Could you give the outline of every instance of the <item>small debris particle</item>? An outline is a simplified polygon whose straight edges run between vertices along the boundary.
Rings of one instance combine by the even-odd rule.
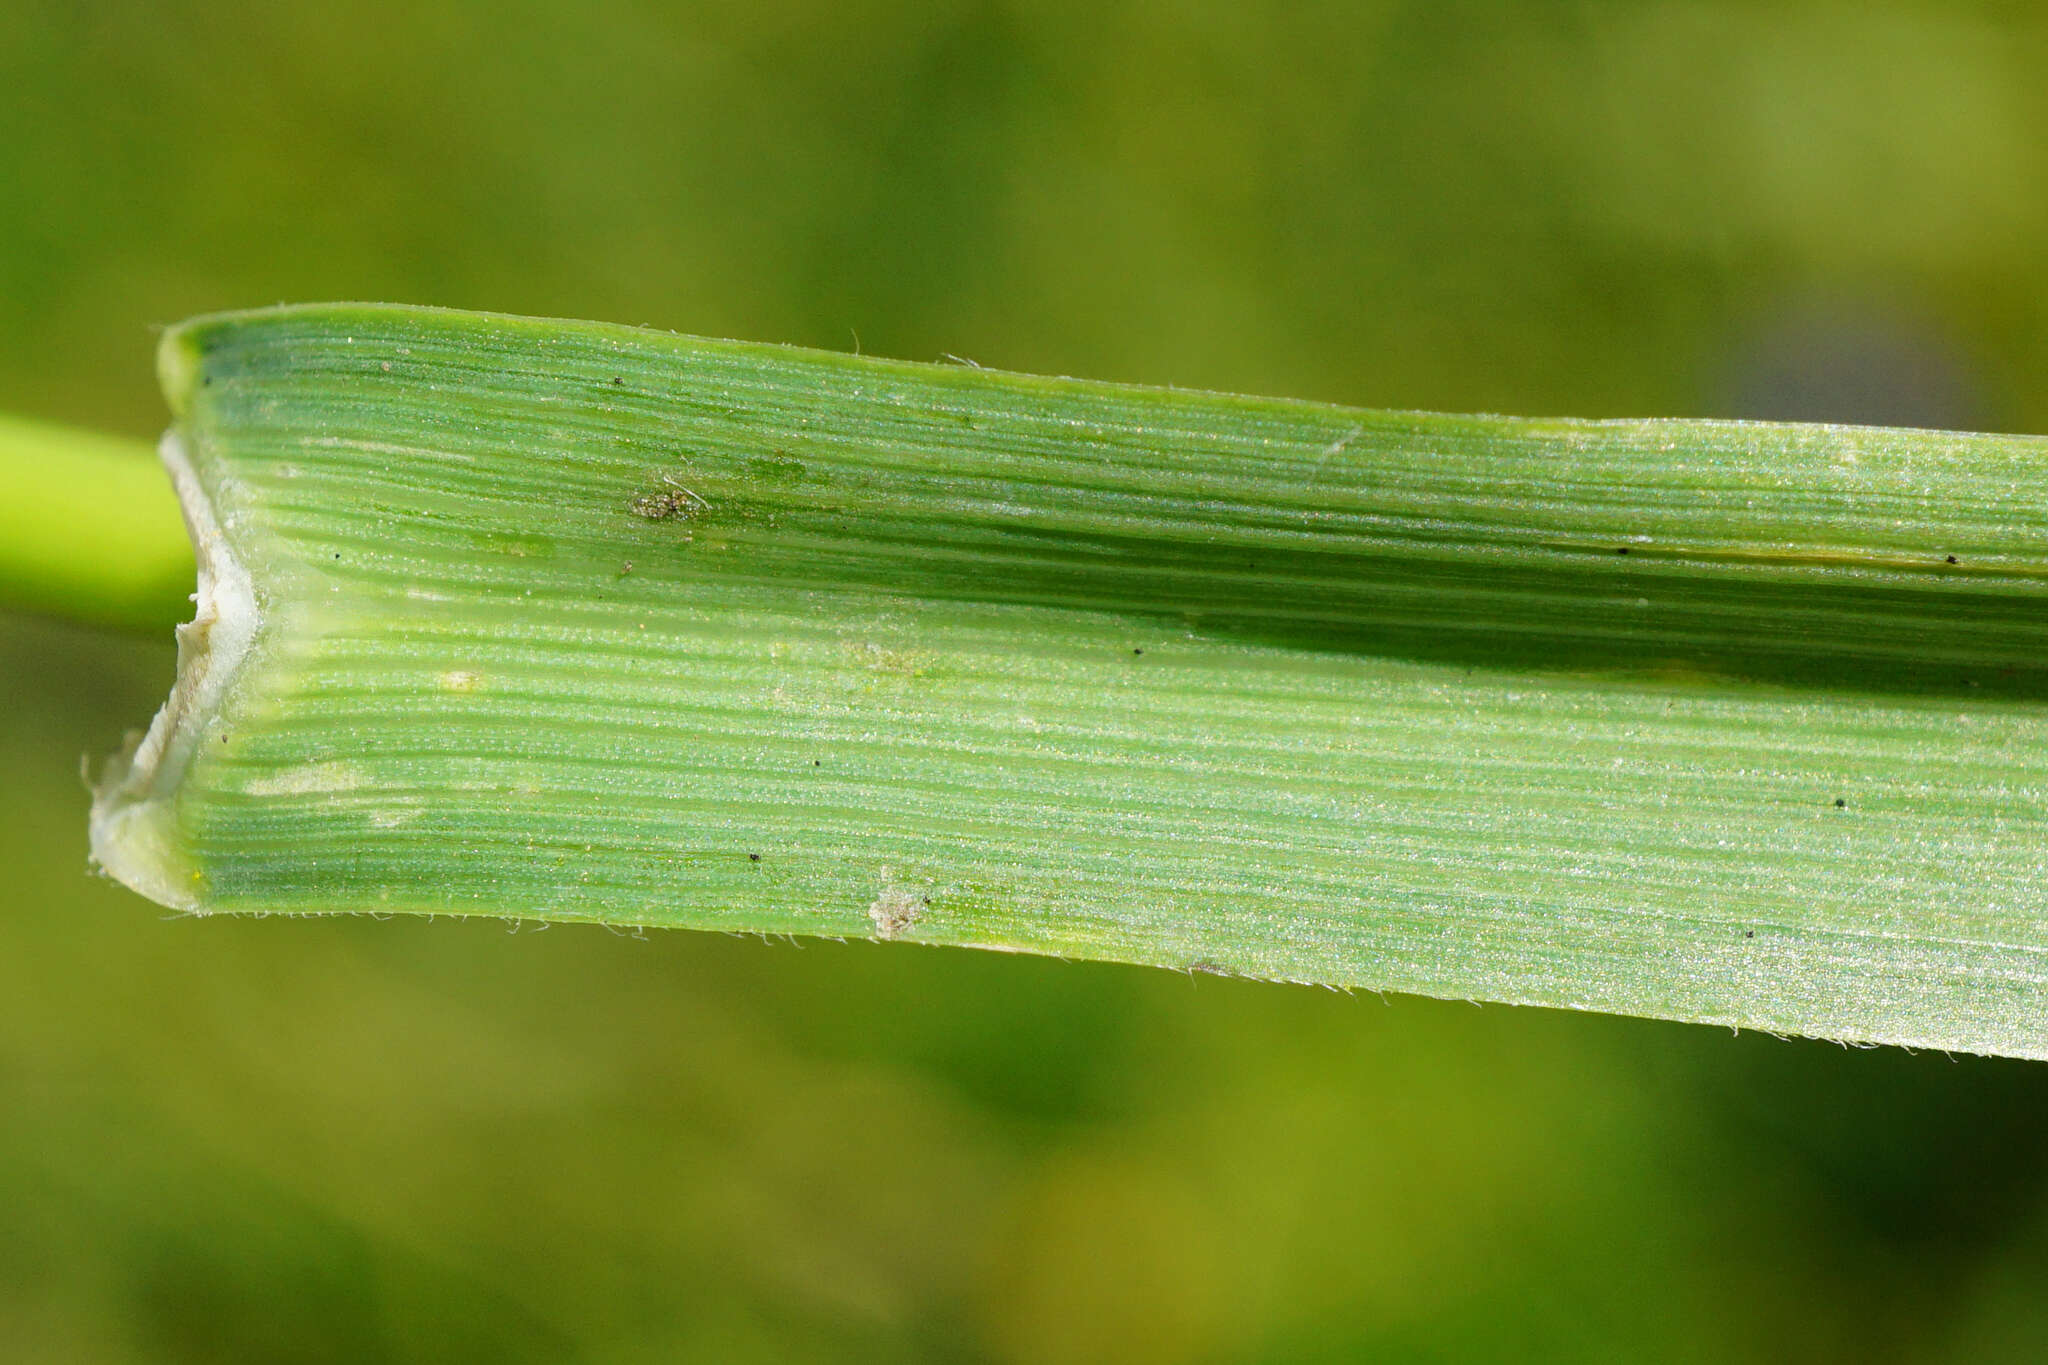
[[[622,562],[620,576],[630,576],[634,568],[634,563],[630,559]]]
[[[1834,807],[1837,809],[1845,809],[1847,804],[1845,798],[1836,798],[1834,801]]]
[[[1746,930],[1744,933],[1744,939],[1752,939],[1756,936],[1754,930]]]
[[[759,863],[762,857],[759,853],[750,853],[747,855],[750,862]]]
[[[1363,428],[1354,424],[1328,445],[1322,453],[1325,459],[1341,453],[1356,439],[1363,434]]]
[[[903,889],[889,888],[878,895],[868,908],[868,914],[875,927],[875,937],[882,939],[893,939],[918,922],[929,902],[925,897]]]
[[[1946,563],[1950,565],[1955,565],[1959,562],[1956,556],[1952,554],[1946,556]]]
[[[613,386],[623,386],[623,379],[619,376],[613,376],[610,381]]]
[[[393,369],[390,361],[384,361],[380,363],[380,371],[384,373],[388,373]]]

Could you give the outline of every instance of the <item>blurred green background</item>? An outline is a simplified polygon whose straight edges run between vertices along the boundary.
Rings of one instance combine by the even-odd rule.
[[[2048,1066],[1783,1041],[1675,1025],[1291,988],[942,950],[436,922],[180,921],[86,873],[80,763],[147,718],[169,683],[169,644],[0,617],[0,861],[0,1356],[27,1361],[2039,1361],[2048,1355]],[[581,316],[907,357],[1398,406],[1587,415],[1761,415],[2048,431],[2048,17],[2037,4],[834,2],[672,6],[616,0],[270,5],[8,0],[0,8],[0,409],[147,437],[164,421],[149,365],[154,327],[204,309],[360,297]]]

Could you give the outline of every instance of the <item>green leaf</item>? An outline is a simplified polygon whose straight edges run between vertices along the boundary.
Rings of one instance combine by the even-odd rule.
[[[411,911],[898,939],[1111,959],[1303,982],[1624,1012],[1838,1038],[2048,1057],[2048,449],[2036,438],[1692,421],[1570,422],[1380,412],[909,364],[588,324],[349,304],[201,318],[166,335],[161,363],[177,426],[166,447],[201,554],[202,600],[166,711],[101,780],[92,827],[98,861],[144,894],[191,911]]]

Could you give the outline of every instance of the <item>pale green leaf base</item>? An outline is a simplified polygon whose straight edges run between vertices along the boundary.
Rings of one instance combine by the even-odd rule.
[[[164,371],[208,588],[186,637],[180,691],[146,740],[103,778],[95,811],[96,857],[143,893],[188,910],[432,912],[886,938],[1096,957],[1326,984],[1627,1012],[1838,1038],[2048,1057],[2048,449],[2033,439],[1695,422],[1580,423],[1382,413],[910,365],[608,327],[372,306],[319,306],[198,320],[165,338]]]

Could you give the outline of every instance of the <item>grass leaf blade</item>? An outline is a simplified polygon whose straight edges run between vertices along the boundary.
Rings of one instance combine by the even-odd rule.
[[[191,910],[440,912],[902,939],[1104,958],[1300,981],[1653,1015],[1845,1039],[2048,1057],[2048,882],[2043,839],[2048,639],[2048,447],[2035,438],[1711,422],[1575,422],[1390,413],[916,365],[603,326],[379,306],[325,304],[197,320],[165,337],[162,367],[176,422],[169,448],[209,581],[171,707],[99,785],[95,856],[145,894]]]

